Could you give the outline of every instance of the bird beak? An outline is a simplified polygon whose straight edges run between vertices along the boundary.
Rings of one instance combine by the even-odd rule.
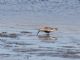
[[[40,31],[39,29],[37,35],[37,37]]]

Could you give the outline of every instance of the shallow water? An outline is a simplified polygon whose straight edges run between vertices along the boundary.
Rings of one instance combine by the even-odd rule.
[[[3,32],[7,32],[7,34],[5,35],[0,35],[0,56],[1,60],[80,60],[80,19],[80,1],[78,0],[0,0],[0,33]],[[49,35],[51,36],[47,36],[45,33],[41,32],[40,32],[38,36],[36,36],[39,28],[47,25],[48,25],[52,27],[57,27],[59,31],[53,32]],[[10,36],[11,33],[16,34],[16,37],[12,37],[15,35]],[[27,33],[24,33],[25,32]]]
[[[27,28],[28,29],[24,28],[24,30],[22,27],[22,29],[18,27],[19,28],[13,27],[15,28],[9,27],[0,27],[0,32],[5,32],[5,31],[9,33],[15,33],[19,36],[15,37],[11,38],[13,37],[0,37],[0,57],[2,60],[6,60],[4,59],[9,60],[37,60],[35,59],[44,60],[54,60],[52,59],[60,60],[58,59],[65,60],[63,59],[68,60],[79,60],[80,58],[80,37],[79,39],[80,35],[80,31],[79,28],[71,26],[57,26],[59,30],[55,32],[53,32],[49,35],[51,36],[47,36],[45,33],[41,32],[40,33],[37,37],[36,35],[38,30],[36,29],[30,29],[32,28],[31,26],[27,26],[29,27],[29,29]],[[32,33],[21,33],[23,31],[27,31]],[[34,28],[35,28],[37,27],[33,27]],[[75,29],[76,28],[78,29]]]

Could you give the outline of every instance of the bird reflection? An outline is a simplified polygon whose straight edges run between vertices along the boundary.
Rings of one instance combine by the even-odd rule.
[[[51,36],[47,34],[43,34],[45,35],[38,35],[39,40],[41,40],[43,42],[49,42],[47,43],[51,42],[52,43],[56,41],[57,39],[57,37]]]

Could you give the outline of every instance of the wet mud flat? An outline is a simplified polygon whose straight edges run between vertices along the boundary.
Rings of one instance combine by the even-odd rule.
[[[37,36],[36,37],[37,31],[38,30],[31,30],[17,29],[8,27],[8,29],[2,29],[1,27],[0,32],[0,56],[1,60],[6,60],[4,59],[9,60],[38,60],[36,59],[41,60],[53,60],[53,59],[57,60],[61,59],[62,60],[80,60],[80,31],[77,29],[76,31],[74,27],[73,29],[71,28],[65,28],[67,29],[63,28],[63,30],[61,26],[58,31],[53,33],[53,31],[50,36],[48,36],[44,33],[42,32]]]

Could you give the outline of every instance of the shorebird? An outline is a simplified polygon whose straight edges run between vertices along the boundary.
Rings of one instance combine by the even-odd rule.
[[[38,30],[37,36],[39,33],[39,32],[43,32],[47,33],[48,36],[50,32],[53,32],[59,29],[55,28],[45,26],[45,27],[42,28]]]

